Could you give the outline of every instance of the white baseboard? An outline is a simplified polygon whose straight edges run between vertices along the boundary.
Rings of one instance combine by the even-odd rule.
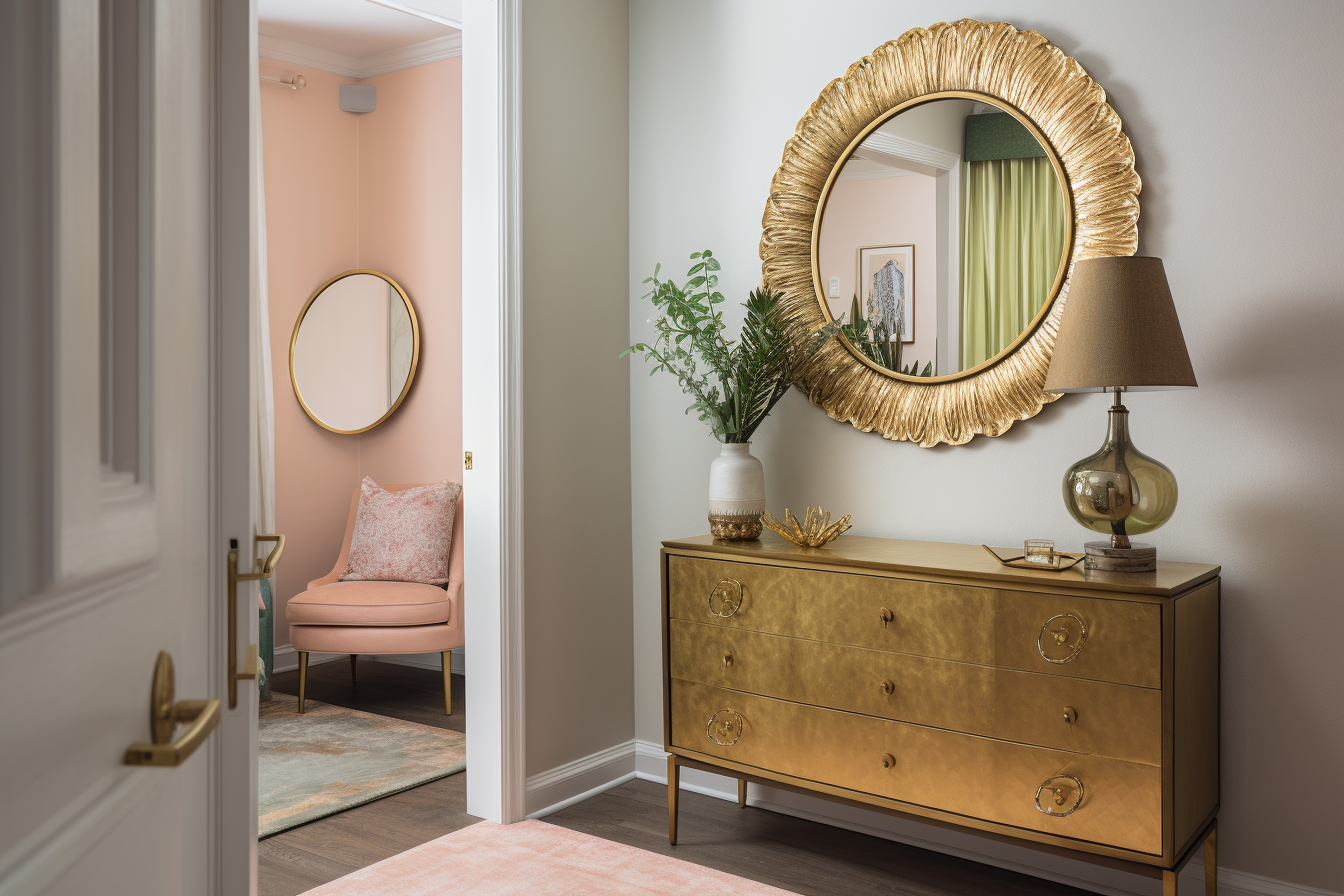
[[[384,655],[361,658],[364,659],[441,671],[441,658],[439,653],[424,653],[426,654]],[[279,673],[297,670],[298,664],[297,651],[289,644],[279,646],[274,649],[274,673]],[[452,650],[451,663],[453,674],[465,675],[465,648]],[[347,654],[329,654],[309,653],[309,666],[346,658]]]
[[[1160,896],[1160,881],[1053,855],[911,820],[839,804],[823,799],[753,784],[748,789],[749,805],[991,865],[1111,896]],[[1219,866],[1219,889],[1221,896],[1343,896],[1332,892],[1267,878]],[[680,788],[736,803],[737,779],[691,769],[682,769]],[[636,777],[666,786],[666,753],[659,743],[635,740]],[[1202,892],[1203,864],[1201,855],[1191,860],[1181,874],[1181,892]]]
[[[539,818],[560,810],[634,778],[635,774],[635,741],[631,740],[594,753],[550,770],[527,778],[526,785],[527,795],[526,800],[527,818]]]

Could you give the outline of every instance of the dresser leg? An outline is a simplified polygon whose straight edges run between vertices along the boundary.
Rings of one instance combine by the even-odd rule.
[[[679,787],[679,767],[676,762],[675,756],[669,756],[667,777],[668,783],[669,840],[671,845],[676,845],[677,839],[678,805]]]
[[[1177,896],[1178,876],[1177,872],[1172,870],[1163,870],[1162,874],[1163,890],[1163,896]]]
[[[747,781],[744,779],[738,779],[738,800],[740,808],[745,808],[747,804]]]
[[[1215,823],[1204,843],[1205,881],[1206,896],[1217,896],[1217,828]]]

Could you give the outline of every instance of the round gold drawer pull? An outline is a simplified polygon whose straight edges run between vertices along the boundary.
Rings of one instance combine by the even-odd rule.
[[[1036,808],[1044,814],[1059,817],[1069,816],[1080,807],[1084,794],[1083,782],[1072,775],[1059,775],[1046,780],[1037,790],[1035,800]],[[1046,798],[1043,805],[1043,796]]]
[[[725,666],[732,666],[734,659],[732,654],[729,653],[724,655],[723,661]]]
[[[1078,715],[1075,709],[1070,706],[1065,706],[1063,713],[1064,719],[1067,724],[1072,725],[1077,721]]]
[[[883,607],[880,612],[880,618],[884,628],[887,627],[890,622],[894,621],[894,615],[890,609]]]
[[[1062,664],[1070,662],[1081,652],[1087,637],[1086,625],[1080,617],[1071,613],[1055,615],[1047,620],[1039,632],[1037,641],[1038,651],[1044,660],[1053,664]]]
[[[885,753],[882,758],[882,765],[884,769],[890,769],[894,767],[896,763],[895,757],[889,753]]]
[[[881,682],[881,690],[885,695],[890,696],[895,692],[895,685],[889,678]]]
[[[730,746],[735,744],[742,735],[744,728],[744,719],[739,713],[730,709],[725,709],[717,712],[709,719],[707,726],[707,736],[714,743],[723,746]]]
[[[722,618],[732,617],[742,605],[743,589],[741,583],[734,579],[723,579],[710,592],[708,600],[709,611],[712,615]]]

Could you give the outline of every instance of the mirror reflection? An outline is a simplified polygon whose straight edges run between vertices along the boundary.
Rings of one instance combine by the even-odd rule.
[[[1070,206],[1051,154],[1013,114],[988,101],[942,97],[901,111],[871,133],[844,163],[826,199],[816,257],[825,306],[852,350],[884,369],[913,376],[940,376],[966,371],[1002,353],[1033,328],[1038,315],[1049,303],[1065,268],[1071,233]]]
[[[296,394],[308,414],[323,427],[341,433],[361,432],[381,422],[394,410],[408,391],[418,362],[418,325],[409,298],[393,280],[375,272],[354,271],[344,274],[326,284],[308,303],[296,324],[291,347],[291,374]]]

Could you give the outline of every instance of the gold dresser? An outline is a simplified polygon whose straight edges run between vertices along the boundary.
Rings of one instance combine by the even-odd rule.
[[[1156,573],[1043,572],[1003,567],[978,546],[844,536],[824,549],[801,548],[767,532],[759,541],[727,542],[704,536],[664,542],[662,557],[665,747],[669,754],[669,838],[676,843],[679,768],[690,767],[737,777],[743,805],[748,781],[932,821],[1164,879],[1164,893],[1175,894],[1178,869],[1203,843],[1208,893],[1216,892],[1216,816],[1219,800],[1219,569],[1215,566],[1161,561]]]

